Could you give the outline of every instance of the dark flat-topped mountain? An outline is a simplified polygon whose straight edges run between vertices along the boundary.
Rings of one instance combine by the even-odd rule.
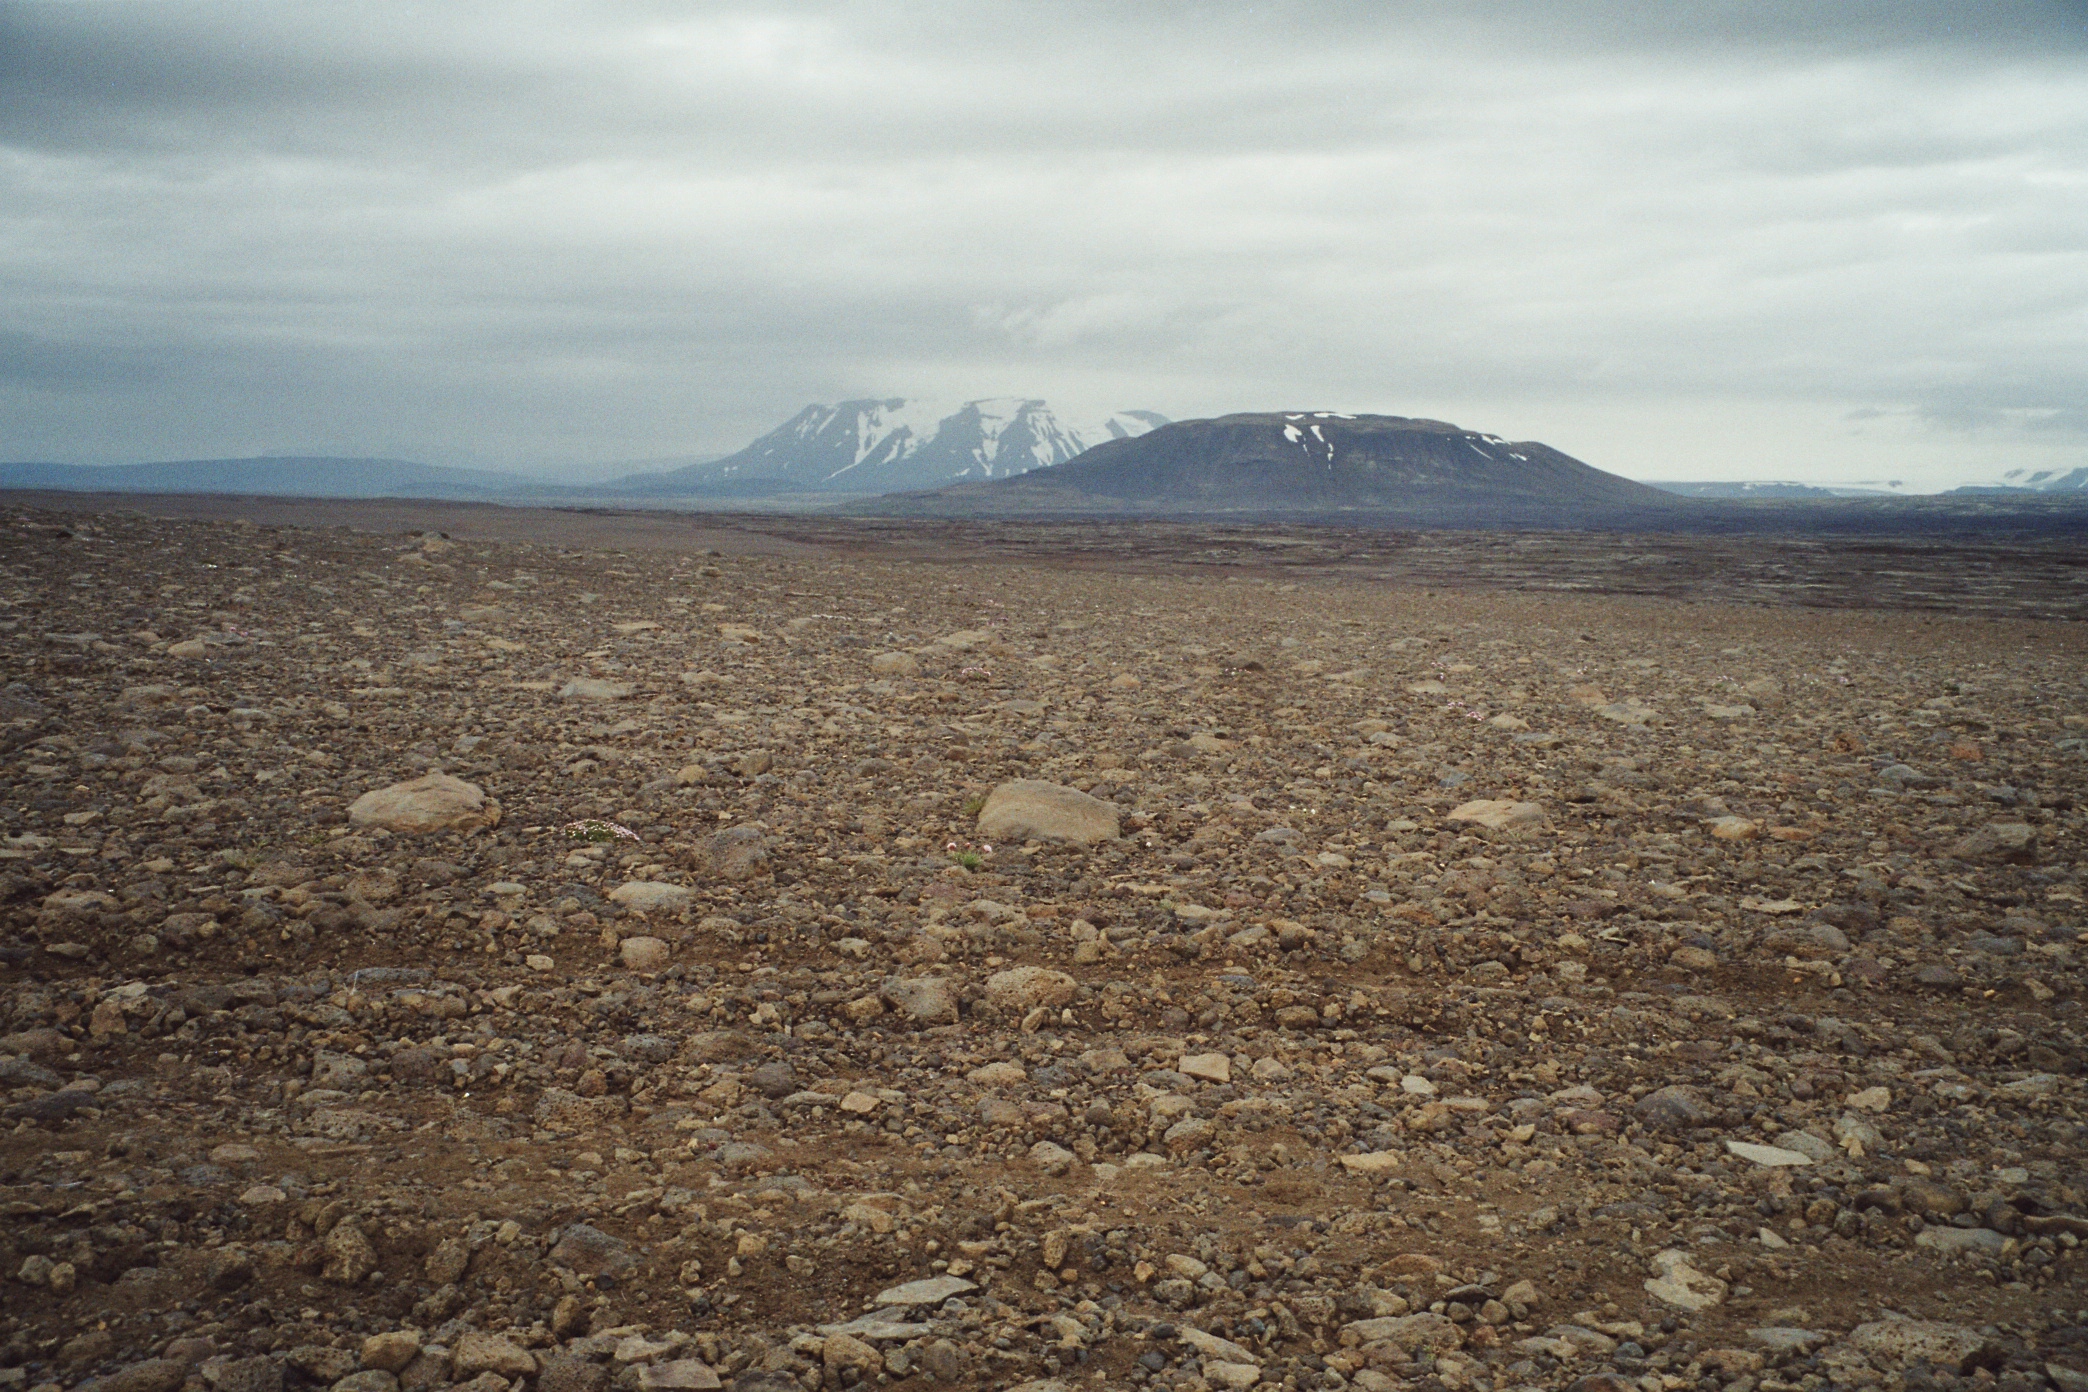
[[[1102,443],[1066,463],[1002,480],[885,497],[853,510],[891,515],[1130,512],[1167,514],[1368,512],[1404,516],[1538,521],[1690,507],[1674,495],[1607,473],[1542,444],[1516,443],[1435,420],[1320,412],[1246,413],[1168,424],[1141,436]]]

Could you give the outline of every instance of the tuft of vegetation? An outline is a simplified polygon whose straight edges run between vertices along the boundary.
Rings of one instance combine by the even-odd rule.
[[[586,819],[565,824],[558,830],[567,840],[598,844],[604,844],[622,840],[637,841],[641,839],[636,833],[618,823],[594,819]]]

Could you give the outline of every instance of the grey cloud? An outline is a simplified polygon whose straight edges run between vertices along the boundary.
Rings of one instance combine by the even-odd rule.
[[[0,383],[42,391],[80,393],[137,387],[165,378],[165,364],[142,350],[83,342],[56,341],[16,332],[0,331]]]
[[[1999,407],[1988,404],[1951,400],[1946,397],[1920,406],[1918,413],[1923,421],[1939,428],[1967,434],[2025,433],[2072,437],[2077,442],[2088,442],[2088,407],[2069,406]],[[2032,392],[2027,399],[2049,399],[2042,393]]]
[[[1962,439],[1951,412],[1994,412],[1984,438],[2036,442],[2087,392],[2088,208],[2075,178],[2088,147],[2080,5],[1443,3],[598,5],[177,3],[0,6],[0,313],[23,344],[1,350],[0,453],[107,458],[237,452],[226,440],[384,440],[387,452],[626,458],[735,446],[808,400],[871,393],[1025,393],[1188,414],[1272,405],[1471,412],[1471,423],[1572,421],[1611,468],[1671,466],[1642,440],[1697,440],[1686,468],[1724,463],[1691,418],[1753,419],[1765,451],[1781,417]]]

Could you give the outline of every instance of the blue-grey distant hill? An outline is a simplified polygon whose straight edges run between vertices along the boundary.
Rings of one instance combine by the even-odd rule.
[[[561,485],[523,474],[424,464],[407,460],[289,456],[177,461],[115,466],[84,466],[44,463],[0,463],[0,489],[152,494],[222,494],[324,498],[399,498],[576,503],[609,500],[619,492],[616,484]],[[676,490],[680,497],[724,502],[765,498],[805,491],[802,485],[787,480],[727,478],[687,484]]]
[[[0,488],[133,493],[213,493],[336,498],[406,497],[411,498],[475,499],[550,491],[543,481],[516,474],[432,465],[405,460],[319,457],[260,457],[241,459],[188,460],[111,466],[83,466],[45,463],[0,463]]]

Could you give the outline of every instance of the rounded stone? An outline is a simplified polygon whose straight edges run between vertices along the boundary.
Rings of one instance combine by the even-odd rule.
[[[479,786],[436,771],[417,779],[366,792],[348,807],[348,820],[356,827],[382,829],[405,834],[421,834],[445,830],[467,830],[498,825],[501,804],[487,797]]]

